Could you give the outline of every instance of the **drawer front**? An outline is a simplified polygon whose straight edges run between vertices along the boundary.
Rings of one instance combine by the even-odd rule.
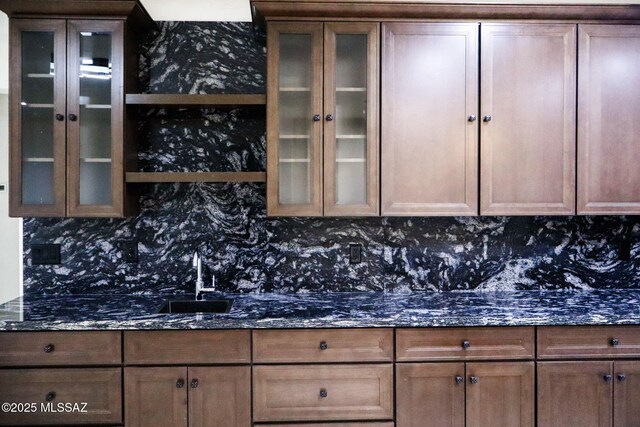
[[[0,367],[13,366],[45,366],[78,365],[121,365],[121,333],[117,331],[75,331],[73,332],[0,332]]]
[[[601,326],[573,327],[563,326],[561,327],[539,327],[537,339],[538,358],[545,359],[620,357],[640,357],[640,326]]]
[[[384,362],[393,360],[393,331],[389,329],[316,329],[312,330],[258,330],[253,332],[254,363],[292,363],[317,362],[321,363],[334,362]]]
[[[391,363],[371,365],[260,366],[254,366],[254,422],[291,421],[325,421],[378,420],[393,419],[393,391],[392,387],[393,373]]]
[[[82,369],[22,369],[0,370],[0,402],[17,403],[35,403],[35,412],[3,412],[0,418],[0,425],[82,424],[122,424],[121,368],[84,368]]]
[[[243,363],[250,363],[251,356],[250,345],[250,330],[231,330],[227,331],[125,331],[124,342],[125,363],[131,365],[164,364],[174,364]]]
[[[455,328],[433,329],[397,329],[396,334],[397,361],[452,360],[530,359],[534,357],[535,332],[533,327],[496,328]]]

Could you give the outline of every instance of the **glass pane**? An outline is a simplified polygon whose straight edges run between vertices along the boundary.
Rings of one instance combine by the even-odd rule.
[[[21,57],[21,114],[22,178],[22,204],[54,204],[53,185],[53,151],[54,142],[53,138],[54,112],[54,32],[23,31],[21,35],[21,44],[22,48]]]
[[[367,63],[367,48],[368,36],[364,34],[353,35],[340,34],[336,36],[336,68],[335,72],[336,92],[335,122],[336,130],[336,155],[335,180],[336,203],[345,205],[352,204],[367,204],[367,198]]]
[[[310,34],[282,34],[280,38],[279,89],[279,200],[280,204],[310,204],[311,198],[310,166],[311,164],[310,153],[312,117],[311,106],[311,62],[312,42]]]
[[[111,186],[111,78],[112,68],[111,45],[111,37],[110,33],[80,32],[80,59],[79,63],[80,89],[80,113],[79,117],[80,129],[80,204],[85,205],[90,204],[107,205],[112,203]]]

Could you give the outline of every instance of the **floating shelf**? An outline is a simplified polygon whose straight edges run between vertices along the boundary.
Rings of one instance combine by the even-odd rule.
[[[52,163],[54,162],[54,158],[42,157],[28,157],[23,159],[24,162],[37,163]]]
[[[242,105],[266,105],[266,95],[262,94],[126,94],[126,105],[133,105],[160,106],[219,106]]]
[[[88,163],[110,163],[112,162],[111,158],[80,158],[81,162]]]
[[[336,162],[339,163],[366,163],[366,159],[362,158],[343,158],[341,159],[336,159]]]
[[[278,89],[280,90],[278,91],[285,92],[310,92],[311,89],[308,87],[282,87]]]
[[[53,74],[35,73],[28,73],[27,76],[29,78],[53,78],[54,76]]]
[[[110,109],[113,107],[109,104],[81,104],[81,107],[84,107],[88,109]]]
[[[266,172],[126,172],[126,183],[177,183],[200,182],[222,183],[227,182],[266,182]]]
[[[366,92],[367,88],[365,87],[337,87],[336,90],[338,92]]]
[[[54,104],[38,104],[32,103],[34,104],[25,103],[27,104],[22,104],[21,103],[22,107],[29,108],[42,108],[40,109],[49,108],[54,108]]]

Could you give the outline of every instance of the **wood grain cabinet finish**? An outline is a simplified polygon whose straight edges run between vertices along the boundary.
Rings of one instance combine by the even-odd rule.
[[[254,421],[258,422],[293,421],[312,421],[391,420],[393,416],[393,364],[373,364],[369,365],[318,365],[296,366],[253,366],[253,399]]]
[[[345,423],[315,423],[293,424],[288,423],[286,424],[260,424],[261,426],[268,427],[395,427],[393,422],[366,422],[362,423],[356,422],[347,422]]]
[[[640,146],[638,142],[637,118],[640,114],[640,25],[579,25],[578,126],[578,196],[577,209],[579,214],[636,214],[640,212],[640,170],[637,166],[640,162]]]
[[[257,330],[253,332],[253,357],[254,363],[318,363],[341,362],[393,362],[393,329],[308,329],[306,330]]]
[[[482,23],[481,28],[481,162],[480,171],[481,215],[570,215],[575,213],[576,91],[576,24]]]
[[[636,361],[615,361],[614,366],[614,427],[637,427],[640,423],[640,362]]]
[[[537,351],[539,359],[566,359],[589,358],[640,357],[640,327],[636,326],[560,326],[556,327],[539,327],[537,337]]]
[[[434,23],[384,23],[382,27],[382,44],[381,182],[382,216],[419,215],[477,215],[478,209],[478,24]]]
[[[396,365],[396,427],[465,427],[465,363],[409,363]]]
[[[477,328],[449,328],[427,329],[416,328],[396,330],[396,361],[461,360],[510,359],[534,359],[535,331],[533,327],[515,327],[493,328],[475,327]]]
[[[466,367],[467,375],[466,402],[466,427],[474,427],[512,426],[517,427],[535,427],[535,375],[534,362],[497,362],[495,363],[468,363]]]
[[[201,330],[199,331],[124,331],[124,356],[125,364],[130,365],[193,364],[250,363],[251,355],[250,330],[225,330],[211,331]]]
[[[120,368],[66,369],[0,369],[0,402],[17,403],[35,403],[37,407],[35,412],[3,412],[0,416],[0,425],[42,425],[65,424],[122,424],[122,373]],[[79,404],[75,411],[57,410],[59,404],[68,404]],[[51,405],[52,410],[42,410],[42,405]]]
[[[50,366],[73,365],[118,365],[122,363],[121,348],[121,333],[117,331],[76,331],[72,332],[0,332],[0,366],[4,367],[15,366]]]
[[[611,427],[613,419],[612,403],[613,393],[613,381],[611,377],[614,362],[606,361],[590,361],[588,362],[539,362],[537,368],[537,387],[538,427]]]

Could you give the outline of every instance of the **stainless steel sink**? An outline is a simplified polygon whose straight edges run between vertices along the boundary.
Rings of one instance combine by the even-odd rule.
[[[204,300],[200,301],[192,300],[175,300],[167,301],[160,309],[157,313],[228,313],[230,310],[234,300],[222,299],[217,300]]]

